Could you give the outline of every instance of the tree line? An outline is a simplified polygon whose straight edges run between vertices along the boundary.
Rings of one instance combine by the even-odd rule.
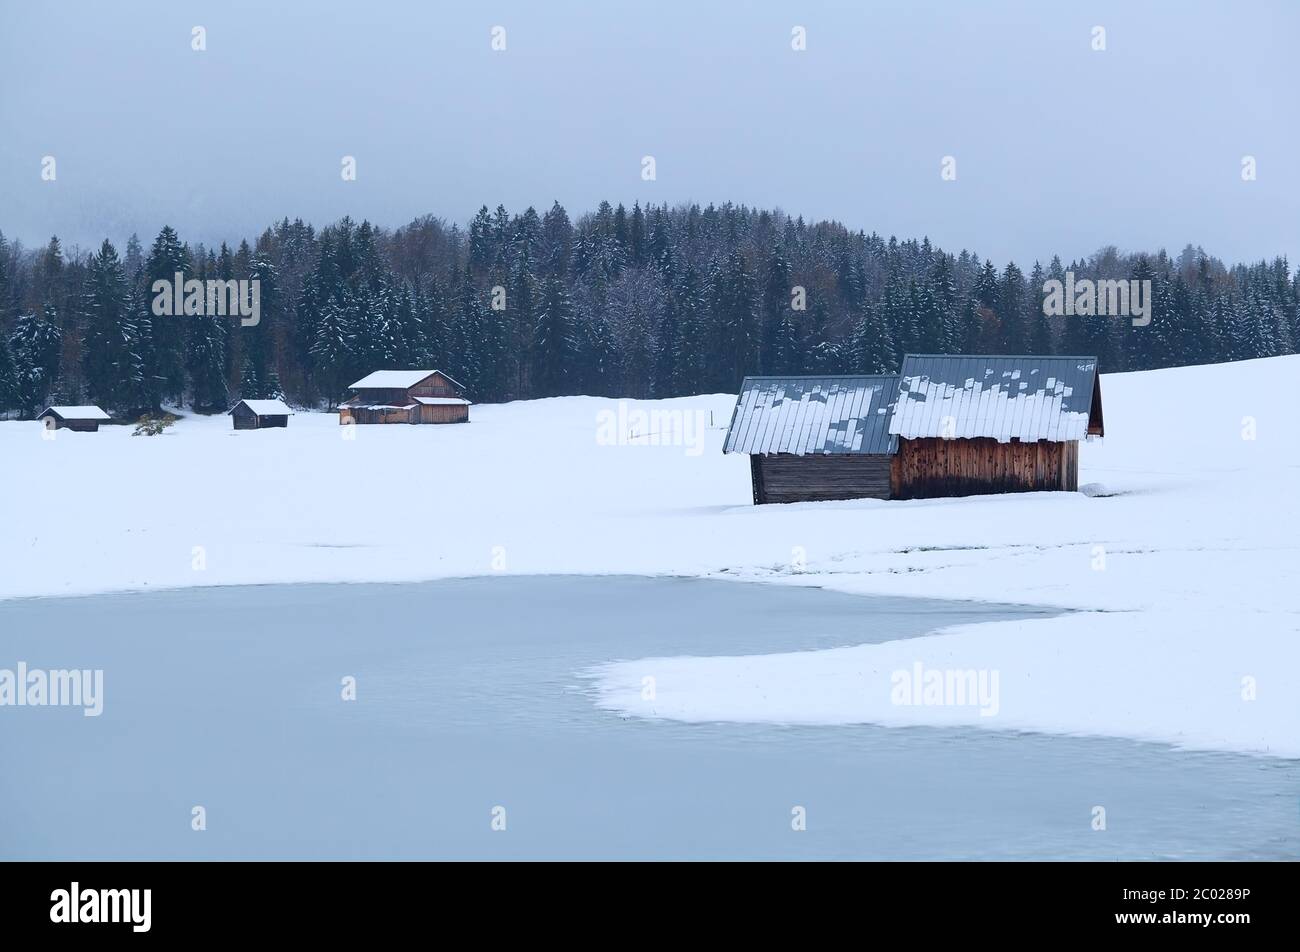
[[[121,252],[107,239],[94,252],[66,251],[57,238],[34,250],[0,236],[0,413],[28,418],[48,404],[96,403],[115,413],[132,414],[187,404],[199,412],[225,411],[235,398],[283,396],[298,406],[330,406],[345,396],[348,383],[378,368],[439,368],[459,380],[480,403],[577,394],[642,398],[734,391],[745,374],[879,373],[896,371],[905,352],[1095,355],[1106,373],[1295,353],[1300,340],[1300,274],[1292,274],[1285,258],[1229,266],[1190,244],[1176,256],[1102,249],[1084,260],[999,268],[973,252],[946,253],[926,239],[904,241],[740,205],[615,206],[605,203],[573,221],[557,202],[545,213],[481,209],[466,228],[429,215],[390,231],[346,218],[322,228],[286,218],[233,248],[186,242],[165,226],[147,249],[132,235]],[[1146,326],[1103,315],[1049,316],[1044,313],[1044,282],[1066,278],[1151,281],[1152,319]],[[154,314],[154,281],[185,279],[257,280],[261,320],[244,327],[237,316]]]

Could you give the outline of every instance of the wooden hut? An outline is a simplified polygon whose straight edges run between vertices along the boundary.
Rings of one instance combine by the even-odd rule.
[[[285,428],[288,424],[288,416],[293,415],[293,411],[282,401],[277,399],[248,399],[239,401],[228,412],[232,417],[234,429]]]
[[[1095,357],[907,355],[903,361],[889,433],[898,440],[892,480],[894,498],[916,498],[1046,490],[1078,490],[1078,441],[1104,435],[1100,386]]]
[[[464,398],[464,388],[443,372],[435,370],[420,370],[406,371],[384,370],[373,372],[350,386],[355,395],[339,407],[340,423],[381,424],[386,423],[425,424],[468,423],[470,401]]]
[[[897,440],[889,433],[889,421],[899,378],[892,376],[803,376],[795,377],[745,377],[724,444],[724,452],[749,454],[754,504],[846,499],[865,497],[886,499],[890,496],[891,462]]]
[[[37,417],[47,428],[64,429],[86,432],[97,432],[100,423],[111,421],[111,416],[97,406],[49,406]]]

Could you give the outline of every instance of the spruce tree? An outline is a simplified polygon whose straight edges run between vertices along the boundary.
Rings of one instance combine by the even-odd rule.
[[[730,374],[721,381],[726,391],[735,390],[744,376],[759,371],[760,330],[755,283],[742,254],[738,251],[732,253],[728,261],[723,301],[725,310],[723,318],[728,339],[727,365]]]
[[[580,365],[583,369],[584,386],[579,392],[595,396],[616,396],[616,383],[618,375],[618,362],[611,329],[603,311],[589,311],[577,322],[576,337],[576,349]]]
[[[788,319],[795,313],[792,308],[793,283],[789,263],[779,245],[773,245],[768,256],[766,279],[763,286],[760,314],[760,343],[757,363],[751,372],[769,374],[783,372],[777,369],[789,356],[790,332],[793,328],[793,321]]]
[[[316,383],[331,407],[335,406],[347,386],[350,369],[354,366],[354,360],[348,344],[353,338],[348,313],[348,306],[336,295],[331,297],[324,303],[316,329],[316,338],[311,347],[311,353]]]
[[[8,341],[4,335],[0,333],[0,415],[7,416],[11,411],[15,411],[19,408],[20,400],[20,394],[16,367],[10,351]]]
[[[239,390],[240,399],[264,399],[264,386],[256,366],[250,358],[246,357],[242,369]]]
[[[1201,342],[1196,354],[1192,356],[1191,363],[1213,363],[1223,360],[1223,343],[1220,332],[1220,326],[1216,318],[1212,293],[1206,289],[1199,277],[1193,295],[1192,306],[1197,315],[1197,322],[1201,332]]]
[[[526,246],[517,256],[510,278],[507,310],[502,313],[504,345],[501,373],[502,384],[509,399],[521,399],[528,391],[528,377],[532,368],[532,351],[538,322],[539,292],[538,282],[534,275],[531,253]],[[526,228],[535,227],[540,235],[540,224]]]
[[[9,344],[14,360],[19,391],[19,407],[21,418],[28,419],[44,408],[51,387],[59,372],[62,343],[62,335],[58,328],[56,310],[50,305],[45,305],[39,315],[35,312],[19,317]]]
[[[155,314],[150,325],[150,336],[144,347],[146,362],[145,372],[150,390],[150,402],[156,410],[164,399],[177,403],[182,399],[185,385],[185,338],[188,327],[186,316],[173,314],[169,316]],[[171,288],[179,272],[186,281],[190,276],[191,264],[190,253],[170,226],[164,226],[152,246],[143,268],[143,281],[152,301],[156,293],[155,282],[164,281],[167,288]]]
[[[951,258],[946,254],[938,253],[931,271],[930,280],[931,293],[939,310],[939,329],[935,351],[941,353],[956,353],[961,351],[961,315],[959,307],[959,294],[953,274]]]
[[[1051,325],[1045,312],[1043,288],[1045,281],[1044,271],[1040,264],[1036,261],[1032,270],[1025,296],[1023,322],[1028,334],[1027,353],[1038,355],[1049,355],[1053,352],[1052,343],[1053,339]]]
[[[556,201],[542,219],[542,235],[543,245],[542,260],[547,264],[547,276],[563,278],[568,267],[573,241],[573,227],[564,208]]]
[[[695,268],[688,264],[683,270],[671,292],[678,325],[678,331],[673,360],[673,392],[677,394],[697,394],[705,391],[708,331],[706,325],[705,305],[700,277]]]
[[[820,295],[813,300],[808,312],[806,332],[803,343],[803,360],[806,374],[830,374],[842,371],[840,365],[841,354],[839,348],[829,335],[829,308],[824,299]]]
[[[973,288],[974,317],[973,336],[966,344],[974,353],[997,353],[1003,348],[1003,334],[998,311],[1002,296],[998,277],[991,260],[986,260],[984,267],[980,272]]]
[[[449,337],[450,315],[446,292],[443,285],[433,280],[427,293],[416,296],[416,307],[418,318],[417,326],[420,332],[419,353],[423,355],[422,366],[441,368],[449,365]]]
[[[896,271],[892,270],[885,275],[883,292],[879,303],[875,309],[879,328],[883,337],[889,340],[893,351],[889,364],[898,367],[907,353],[915,352],[919,334],[908,291],[902,287],[901,279]]]
[[[999,322],[999,335],[997,343],[997,352],[1005,354],[1024,354],[1029,352],[1030,337],[1029,329],[1026,325],[1025,302],[1026,289],[1023,273],[1012,261],[1005,268],[998,289],[998,300],[995,309]]]
[[[17,293],[10,263],[11,249],[2,232],[0,232],[0,340],[5,339],[10,331],[12,322],[18,313]]]
[[[554,275],[546,279],[542,292],[536,327],[532,379],[536,394],[545,397],[565,394],[574,348],[572,322],[572,305],[562,280]]]
[[[220,317],[206,313],[189,317],[191,324],[186,343],[186,368],[189,374],[192,404],[195,410],[201,412],[218,412],[228,410],[228,396],[225,365],[226,355],[225,339],[226,330]]]
[[[675,396],[676,361],[679,350],[680,327],[678,305],[675,294],[670,290],[664,296],[661,320],[655,335],[655,363],[651,391],[651,395],[657,398]]]
[[[1153,309],[1151,322],[1143,326],[1134,326],[1131,320],[1124,323],[1122,333],[1124,370],[1141,370],[1150,369],[1155,366],[1160,348],[1155,338],[1161,331],[1161,321],[1167,319],[1167,315],[1163,317],[1155,311],[1155,303],[1154,298],[1152,302]],[[1131,275],[1133,280],[1141,281],[1153,281],[1152,287],[1154,292],[1154,271],[1149,260],[1144,255],[1135,262]]]
[[[895,373],[899,367],[898,356],[885,319],[883,304],[873,304],[866,307],[856,327],[855,354],[856,372],[868,374]]]
[[[453,377],[463,384],[476,400],[484,400],[484,363],[481,352],[483,340],[482,332],[486,309],[468,267],[461,278],[454,311],[449,325],[448,342],[448,362]]]
[[[923,278],[912,282],[911,292],[909,296],[916,322],[916,334],[915,349],[922,353],[940,353],[944,351],[945,339],[943,309],[929,280]]]
[[[6,344],[13,367],[13,395],[9,408],[16,411],[20,419],[32,419],[39,409],[33,405],[38,401],[35,395],[39,385],[40,371],[34,367],[26,350],[22,348],[16,334]]]
[[[258,282],[259,320],[256,325],[245,326],[241,323],[235,331],[241,339],[244,363],[253,365],[257,379],[263,383],[275,369],[277,342],[283,335],[284,311],[284,296],[278,271],[268,255],[264,253],[253,253],[249,265],[249,280]]]

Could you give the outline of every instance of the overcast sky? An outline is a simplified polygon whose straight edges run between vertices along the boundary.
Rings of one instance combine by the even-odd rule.
[[[324,224],[346,214],[393,227],[427,212],[464,224],[480,205],[544,209],[556,198],[575,216],[600,202],[744,202],[899,237],[927,236],[950,251],[968,247],[996,261],[1083,256],[1108,243],[1126,250],[1178,249],[1192,241],[1231,262],[1285,253],[1300,260],[1300,2],[1227,2],[710,2],[703,0],[496,3],[380,0],[302,3],[63,0],[59,3],[0,1],[0,231],[31,246],[56,233],[68,244],[88,245],[138,232],[146,243],[168,222],[187,240],[235,241],[286,215]],[[1256,157],[1258,180],[1242,182],[1242,156]],[[42,157],[55,156],[57,180],[41,181]],[[340,178],[344,155],[357,158],[356,181]],[[790,48],[795,25],[806,27],[807,51]],[[206,51],[191,49],[192,27],[206,27]],[[956,157],[956,181],[941,179],[941,160]],[[505,27],[506,50],[491,50],[491,29]],[[641,180],[645,155],[656,158],[656,181]],[[1093,26],[1105,27],[1106,51],[1092,50]]]

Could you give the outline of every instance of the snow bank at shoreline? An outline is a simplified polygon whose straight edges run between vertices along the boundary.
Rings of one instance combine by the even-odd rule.
[[[1003,730],[1116,737],[1168,743],[1180,748],[1239,751],[1300,759],[1295,670],[1300,667],[1300,638],[1277,640],[1289,619],[1271,618],[1257,628],[1241,630],[1241,617],[1233,614],[1083,613],[1051,618],[956,627],[926,637],[827,650],[745,657],[655,658],[607,664],[594,669],[598,707],[626,714],[691,722],[737,721],[788,724],[975,727]],[[959,687],[954,693],[936,678],[931,686],[924,680],[936,672]]]

